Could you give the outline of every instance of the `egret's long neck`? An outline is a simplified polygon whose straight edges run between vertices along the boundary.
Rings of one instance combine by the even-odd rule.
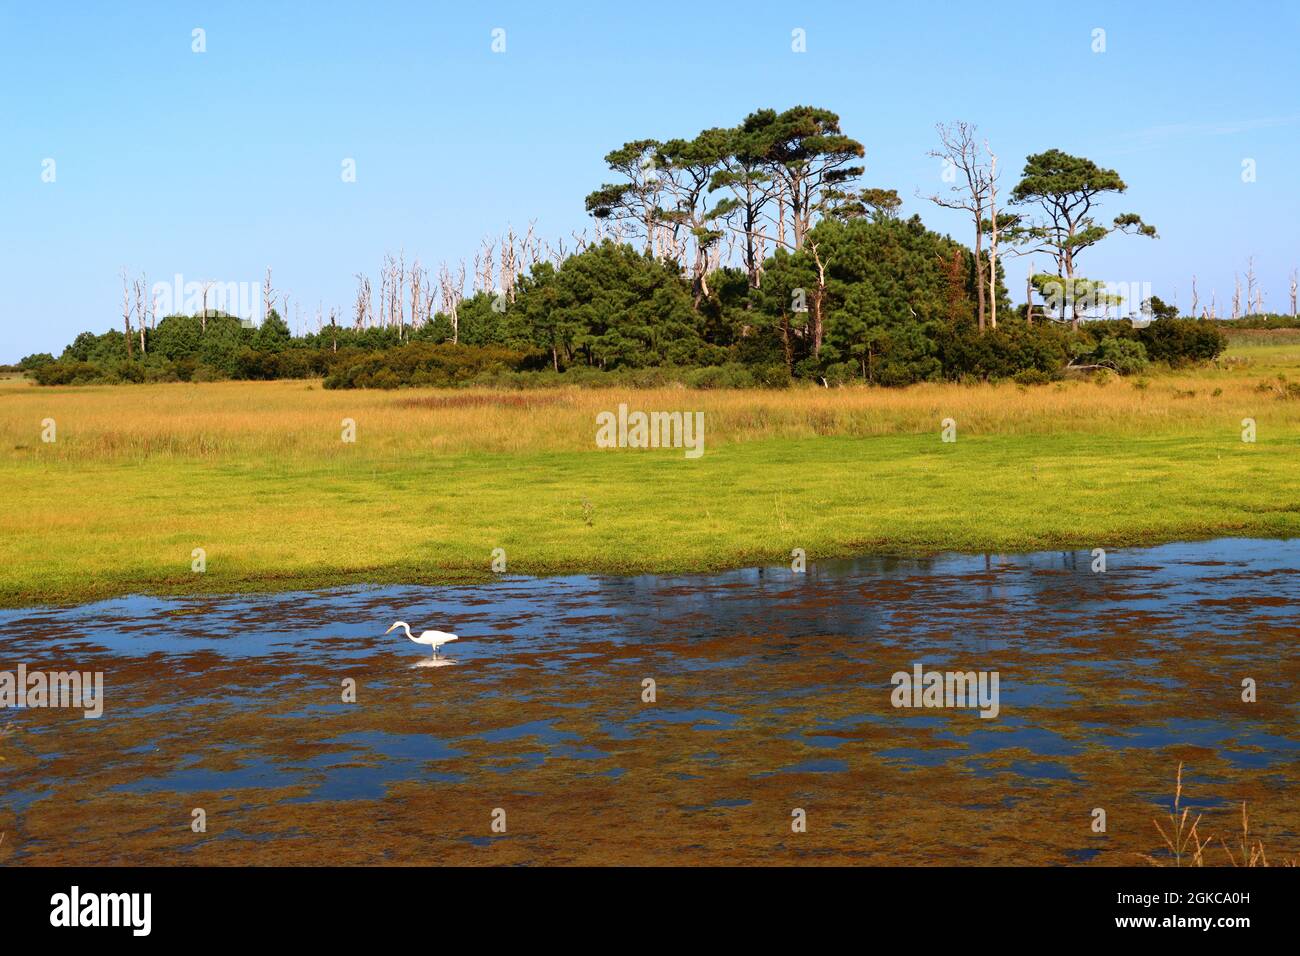
[[[404,622],[399,622],[400,626],[404,631],[409,640],[416,641],[410,630],[409,625]]]

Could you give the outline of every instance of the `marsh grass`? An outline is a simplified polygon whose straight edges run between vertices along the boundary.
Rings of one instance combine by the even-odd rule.
[[[1287,536],[1300,533],[1296,460],[1300,450],[1300,402],[1276,401],[1256,390],[1261,380],[1300,372],[1300,347],[1268,341],[1229,354],[1252,362],[1151,376],[1142,390],[1130,379],[1066,381],[1043,386],[928,384],[902,389],[805,387],[782,391],[560,389],[528,393],[488,390],[332,391],[299,381],[40,388],[24,381],[0,384],[0,606],[58,603],[131,593],[223,593],[351,583],[425,583],[487,579],[492,548],[505,547],[512,574],[684,572],[788,561],[791,548],[802,547],[813,560],[868,552],[901,554],[1112,547],[1228,535]],[[633,409],[705,412],[705,455],[687,461],[680,450],[596,449],[596,415],[622,403]],[[190,552],[199,546],[209,553],[207,574],[190,574]],[[957,420],[958,442],[939,442],[940,421]],[[1258,443],[1241,442],[1241,419],[1257,420]],[[56,419],[58,442],[40,442],[41,421]],[[357,442],[340,441],[344,418],[356,420]]]
[[[1262,389],[1277,393],[1277,378],[1239,370],[1209,369],[1155,379],[1144,389],[1128,378],[1104,383],[1076,379],[1043,386],[928,384],[897,390],[864,387],[734,391],[673,388],[640,390],[563,388],[540,394],[471,389],[452,392],[324,391],[298,381],[41,388],[25,383],[0,383],[0,462],[130,462],[153,458],[217,459],[252,455],[289,461],[324,460],[344,453],[377,461],[409,454],[521,453],[592,450],[595,415],[626,403],[630,409],[704,411],[708,449],[746,442],[823,437],[869,438],[937,433],[941,418],[954,417],[961,436],[1107,435],[1206,435],[1234,430],[1247,415],[1275,431],[1300,428],[1300,408],[1288,402],[1261,402]],[[353,448],[340,448],[341,419],[356,419],[359,440]],[[42,446],[39,421],[49,417],[58,422],[58,442]]]
[[[1187,866],[1200,867],[1206,866],[1205,850],[1215,839],[1209,836],[1202,838],[1198,831],[1203,815],[1199,814],[1188,824],[1190,809],[1181,806],[1183,790],[1183,764],[1180,760],[1177,771],[1174,801],[1168,820],[1168,831],[1157,819],[1152,820],[1170,853],[1175,867]],[[1263,841],[1250,835],[1247,805],[1244,800],[1241,805],[1241,832],[1235,853],[1221,836],[1218,841],[1227,858],[1227,863],[1234,867],[1270,866]],[[1164,862],[1150,855],[1144,855],[1144,859],[1156,866],[1165,866]],[[1283,866],[1296,866],[1296,860],[1285,860]]]
[[[1183,857],[1188,856],[1191,865],[1204,866],[1204,849],[1210,842],[1209,838],[1202,840],[1198,833],[1198,827],[1202,818],[1200,814],[1188,826],[1189,809],[1180,806],[1183,791],[1182,780],[1183,763],[1180,761],[1177,772],[1174,802],[1169,818],[1169,830],[1168,834],[1158,820],[1152,820],[1173,856],[1175,866],[1183,866]],[[1146,858],[1154,863],[1159,863],[1153,857]]]

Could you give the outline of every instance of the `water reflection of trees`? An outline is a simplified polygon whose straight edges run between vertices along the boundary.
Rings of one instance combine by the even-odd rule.
[[[869,556],[843,560],[811,561],[804,575],[783,567],[752,568],[712,575],[654,576],[592,579],[597,603],[617,614],[620,636],[636,639],[736,636],[800,638],[831,634],[885,641],[947,634],[952,641],[989,647],[991,642],[1067,631],[1074,634],[1106,633],[1108,616],[1141,612],[1172,627],[1207,626],[1206,615],[1195,599],[1203,591],[1208,573],[1204,566],[1192,566],[1198,545],[1180,544],[1154,548],[1109,551],[1107,571],[1094,573],[1092,549],[1012,555]],[[1259,549],[1235,549],[1235,572],[1261,558]],[[1200,559],[1208,547],[1222,543],[1201,543]]]

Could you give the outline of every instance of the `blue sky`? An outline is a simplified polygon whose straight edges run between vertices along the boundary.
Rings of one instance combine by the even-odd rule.
[[[1270,309],[1289,308],[1288,275],[1300,262],[1300,67],[1300,3],[1024,3],[748,3],[660,2],[651,4],[225,3],[36,4],[0,2],[0,363],[34,351],[58,351],[81,329],[100,331],[119,324],[120,268],[151,277],[257,282],[270,264],[278,287],[306,309],[351,305],[355,272],[374,273],[386,249],[429,264],[470,255],[480,236],[535,219],[540,234],[558,238],[584,226],[583,196],[609,178],[600,157],[629,139],[693,134],[704,127],[733,124],[754,108],[809,103],[839,112],[844,130],[866,144],[867,184],[895,188],[928,225],[968,242],[966,222],[915,197],[939,188],[939,165],[927,156],[938,120],[975,121],[1001,157],[1008,193],[1027,154],[1056,146],[1118,169],[1130,188],[1101,211],[1137,211],[1161,231],[1157,242],[1117,235],[1083,256],[1081,272],[1094,278],[1151,283],[1155,293],[1188,306],[1193,272],[1204,303],[1215,288],[1221,309],[1251,254]],[[206,30],[207,53],[191,53],[191,30]],[[1013,296],[1023,287],[1024,261],[1010,264]],[[491,52],[491,30],[506,30],[506,53]],[[790,51],[794,28],[806,30],[807,53]],[[342,182],[341,162],[356,159],[357,183]],[[56,182],[40,181],[45,158],[56,160]],[[1256,182],[1242,182],[1242,160],[1255,160]],[[1092,52],[1095,28],[1106,30],[1106,52]]]

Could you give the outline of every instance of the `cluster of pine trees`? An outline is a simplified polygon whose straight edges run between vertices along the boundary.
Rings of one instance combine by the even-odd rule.
[[[633,141],[605,156],[616,181],[602,185],[585,198],[598,239],[580,238],[573,254],[527,255],[532,229],[520,247],[502,243],[500,281],[494,279],[491,248],[475,259],[473,295],[463,295],[465,268],[440,270],[436,284],[418,267],[383,272],[377,310],[369,279],[361,278],[354,315],[295,336],[272,303],[255,329],[226,314],[169,315],[134,332],[83,333],[59,356],[31,356],[23,362],[44,383],[323,376],[334,387],[525,381],[597,381],[649,369],[693,383],[778,384],[803,379],[829,384],[856,381],[888,385],[946,379],[1051,380],[1072,367],[1134,372],[1154,360],[1176,364],[1216,357],[1226,344],[1215,325],[1161,313],[1149,324],[1088,318],[1114,306],[1078,268],[1080,255],[1114,232],[1156,236],[1135,213],[1099,220],[1100,199],[1127,189],[1116,172],[1054,149],[1029,157],[1008,201],[1000,208],[997,157],[966,123],[938,127],[941,189],[930,200],[969,215],[974,248],[926,228],[917,214],[904,220],[896,191],[862,185],[864,145],[844,133],[835,113],[814,107],[755,111],[734,128],[708,129],[689,139]],[[1031,276],[1026,304],[1013,309],[1003,280],[1005,258],[1036,253],[1048,256],[1056,270]]]

